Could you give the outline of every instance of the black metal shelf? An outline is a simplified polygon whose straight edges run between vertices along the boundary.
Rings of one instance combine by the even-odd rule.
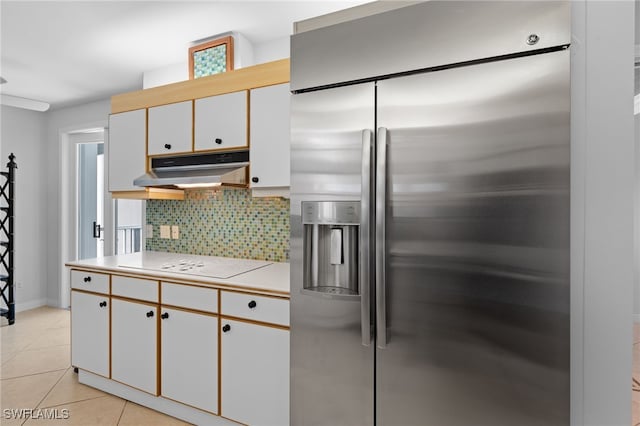
[[[6,179],[4,183],[0,184],[0,200],[5,206],[0,207],[0,223],[0,300],[6,307],[0,306],[0,316],[6,317],[10,325],[14,324],[15,320],[14,277],[14,222],[15,212],[14,203],[15,199],[14,188],[15,170],[18,166],[15,162],[15,156],[12,152],[7,165],[8,171],[0,171],[0,176]]]

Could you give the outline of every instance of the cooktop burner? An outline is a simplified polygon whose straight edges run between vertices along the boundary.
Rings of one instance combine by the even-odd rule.
[[[244,273],[270,265],[271,262],[252,260],[238,259],[210,256],[203,256],[180,254],[156,253],[147,253],[143,252],[140,257],[128,263],[119,264],[120,267],[151,270],[156,271],[186,274],[223,279],[227,279],[240,274]]]

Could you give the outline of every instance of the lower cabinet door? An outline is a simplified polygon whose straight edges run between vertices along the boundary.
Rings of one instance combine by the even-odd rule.
[[[112,331],[112,379],[157,396],[157,351],[158,309],[157,305],[139,303],[117,299],[112,299],[112,312],[111,317]]]
[[[104,296],[72,291],[71,296],[71,361],[73,366],[107,377],[109,377],[109,296]]]
[[[218,413],[218,317],[162,307],[161,315],[161,395],[167,398],[216,414]]]
[[[289,425],[289,331],[272,327],[237,321],[222,319],[221,360],[221,416],[250,425],[273,426]]]

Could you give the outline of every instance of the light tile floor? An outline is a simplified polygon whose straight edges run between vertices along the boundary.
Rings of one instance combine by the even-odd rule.
[[[70,311],[45,307],[23,312],[17,314],[15,325],[8,326],[6,318],[0,318],[0,422],[2,426],[26,425],[30,426],[97,425],[146,425],[171,426],[189,424],[79,383],[77,377],[70,365]],[[45,408],[58,411],[34,411],[35,414],[57,415],[58,419],[29,418],[8,418],[4,409],[43,409]],[[64,410],[68,410],[68,419],[60,419],[66,415]]]
[[[5,318],[0,318],[0,424],[4,426],[31,425],[43,426],[51,424],[55,426],[72,425],[119,425],[124,426],[145,425],[171,426],[188,424],[179,420],[78,383],[77,377],[70,365],[70,311],[44,307],[18,313],[15,324],[9,327]],[[634,324],[632,399],[632,426],[640,426],[640,324]],[[63,409],[68,410],[69,419],[10,419],[5,417],[5,409],[36,409],[41,408],[57,409],[59,417],[64,417]]]

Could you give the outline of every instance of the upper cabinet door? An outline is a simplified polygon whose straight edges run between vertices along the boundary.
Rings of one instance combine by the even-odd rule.
[[[251,142],[250,154],[251,164],[251,188],[289,187],[290,183],[290,97],[289,84],[281,84],[272,86],[251,90],[250,114],[251,120],[250,128]]]
[[[204,98],[195,100],[195,122],[194,133],[196,151],[246,147],[248,143],[247,136],[247,91],[242,91]]]
[[[182,102],[149,108],[148,145],[148,156],[167,154],[183,153],[192,151],[192,100]]]
[[[108,159],[108,183],[109,191],[123,191],[142,190],[132,184],[134,179],[145,173],[145,167],[146,109],[137,110],[110,115],[109,120]]]

